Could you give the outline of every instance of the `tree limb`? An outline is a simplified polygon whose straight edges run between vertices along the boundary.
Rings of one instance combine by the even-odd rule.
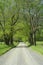
[[[4,30],[4,28],[0,20],[0,27],[1,25],[3,32]]]

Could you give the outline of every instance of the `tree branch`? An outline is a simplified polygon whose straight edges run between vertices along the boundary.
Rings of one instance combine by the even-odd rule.
[[[18,14],[17,17],[13,23],[13,20],[14,18],[16,14],[14,14],[11,18],[12,22],[12,26],[13,24],[14,26],[19,18],[19,9],[17,13]]]
[[[4,30],[4,28],[0,20],[0,25],[1,25],[3,32]]]

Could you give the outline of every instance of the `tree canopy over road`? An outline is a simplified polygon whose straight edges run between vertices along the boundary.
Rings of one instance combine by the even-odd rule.
[[[30,43],[30,45],[35,45],[36,47],[36,41],[38,40],[42,41],[40,40],[43,40],[43,1],[41,0],[0,0],[0,41],[4,41],[5,43],[5,44],[9,45],[13,45],[13,41],[29,41]]]

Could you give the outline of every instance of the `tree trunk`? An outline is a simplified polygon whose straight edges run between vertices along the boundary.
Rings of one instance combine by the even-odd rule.
[[[12,34],[14,33],[11,33],[11,45],[13,45],[13,35]]]
[[[33,45],[33,33],[30,33],[30,39],[29,37],[30,45]]]
[[[29,39],[30,45],[35,45],[36,47],[36,32],[32,33],[30,33],[30,38]]]
[[[10,38],[11,45],[13,45],[13,27],[11,26]]]
[[[9,45],[9,39],[10,41],[9,36],[9,35],[4,33],[4,41],[6,45]]]
[[[34,32],[34,44],[36,47],[36,32]]]

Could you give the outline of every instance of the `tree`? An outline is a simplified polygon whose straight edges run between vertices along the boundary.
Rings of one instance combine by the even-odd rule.
[[[19,18],[19,9],[18,12],[15,14],[14,13],[12,17],[11,18],[11,28],[10,32],[11,38],[11,44],[13,44],[13,31],[14,33],[13,29],[14,31],[14,26],[17,22]],[[17,14],[17,17],[16,15]],[[15,17],[16,16],[16,19]],[[14,20],[14,18],[15,18],[15,19]]]
[[[29,38],[31,45],[35,45],[36,47],[36,33],[39,29],[40,25],[39,24],[40,15],[41,5],[41,1],[39,0],[35,1],[37,0],[34,1],[30,0],[25,0],[25,9],[24,7],[25,12],[24,10],[25,14],[24,16],[26,21],[28,21],[29,24],[30,22],[30,38]]]
[[[2,18],[0,19],[0,24],[3,31],[4,41],[7,45],[13,44],[13,30],[14,30],[14,26],[16,23],[19,17],[18,15],[20,14],[18,13],[19,12],[17,8],[17,6],[14,5],[12,6],[12,3],[11,3],[12,1],[9,0],[9,2],[6,1],[2,1],[0,2],[0,10],[2,11],[0,12],[1,16],[0,17]],[[6,29],[6,24],[8,24],[9,23],[10,25],[9,25],[10,26],[8,30]],[[9,33],[6,32],[6,30],[8,31],[10,29]],[[10,11],[11,8],[13,9]],[[6,3],[8,3],[6,4]],[[7,4],[9,4],[7,5]],[[10,15],[12,15],[10,16]],[[14,18],[16,18],[14,19]],[[6,3],[5,2],[6,2]],[[16,3],[17,4],[17,3]],[[16,9],[15,8],[16,8]],[[10,12],[9,11],[10,11]],[[9,13],[9,14],[8,14]],[[9,17],[9,18],[8,17]],[[1,20],[2,19],[2,20]],[[7,20],[7,21],[6,21]],[[7,25],[8,26],[8,25]]]

